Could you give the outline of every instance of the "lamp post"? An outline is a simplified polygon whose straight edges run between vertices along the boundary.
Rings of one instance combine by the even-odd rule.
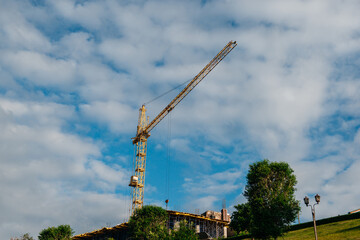
[[[320,201],[320,197],[317,193],[315,196],[315,199],[316,203],[312,205],[310,204],[312,215],[313,219],[314,227],[315,240],[319,239],[317,237],[316,223],[315,216],[315,206],[317,203],[318,205]],[[304,202],[308,208],[309,205],[309,198],[306,196],[305,195]]]

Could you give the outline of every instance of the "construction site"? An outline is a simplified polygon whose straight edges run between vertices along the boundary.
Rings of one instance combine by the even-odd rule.
[[[150,132],[203,80],[237,45],[235,41],[231,41],[189,82],[186,86],[161,112],[150,122],[146,112],[145,104],[143,104],[139,110],[139,115],[137,128],[135,137],[131,139],[134,146],[134,167],[133,165],[134,174],[130,177],[130,181],[129,185],[132,189],[132,197],[130,209],[130,215],[136,214],[137,210],[142,208],[144,201],[145,178],[147,155],[147,143],[150,136]],[[226,238],[228,235],[228,226],[230,222],[230,216],[227,211],[224,203],[220,212],[209,210],[201,214],[196,214],[167,210],[168,214],[167,229],[176,231],[181,221],[185,220],[195,227],[195,231],[200,239]],[[113,227],[105,228],[82,234],[73,237],[74,240],[86,239],[97,240],[112,238],[118,240],[128,239],[128,226],[126,222]],[[166,198],[166,206],[170,200]]]
[[[168,216],[167,227],[169,230],[177,230],[181,221],[185,220],[191,225],[195,226],[195,231],[198,235],[199,239],[208,239],[227,238],[229,229],[228,225],[230,221],[230,217],[227,213],[226,209],[222,209],[221,212],[207,211],[200,215],[175,211],[168,210]],[[99,229],[92,232],[81,234],[73,237],[74,240],[102,240],[106,239],[111,238],[118,240],[125,240],[129,238],[128,231],[128,223],[123,223],[112,227]]]

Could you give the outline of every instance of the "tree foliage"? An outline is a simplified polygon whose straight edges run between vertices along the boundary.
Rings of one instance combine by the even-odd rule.
[[[300,210],[299,203],[294,197],[296,181],[296,177],[288,164],[284,162],[271,162],[268,159],[252,164],[247,175],[247,183],[244,194],[248,201],[245,206],[241,205],[238,211],[233,212],[233,218],[240,223],[249,224],[247,229],[254,238],[264,239],[276,238],[282,236],[287,227],[295,220],[297,215]],[[249,218],[248,222],[241,218]],[[244,228],[237,228],[242,230]],[[249,211],[247,213],[247,207]]]
[[[234,206],[236,210],[237,211],[234,211],[231,217],[230,227],[238,233],[246,231],[248,231],[250,227],[250,207],[249,203],[244,203]]]
[[[141,208],[137,210],[135,214],[130,218],[129,223],[129,234],[132,239],[153,240],[158,239],[168,239],[169,235],[166,225],[167,220],[168,216],[167,211],[160,207],[148,205]]]
[[[185,240],[183,239],[190,240],[197,240],[198,238],[197,234],[196,233],[194,225],[192,225],[185,220],[179,222],[179,228],[171,232],[170,239],[175,240]]]
[[[131,217],[128,224],[129,228],[129,234],[131,239],[150,240],[181,240],[179,239],[193,240],[198,239],[195,230],[194,226],[185,221],[179,221],[179,228],[174,230],[169,233],[169,230],[166,225],[167,225],[168,215],[167,211],[160,207],[148,205],[137,210],[135,214]]]
[[[70,240],[74,232],[69,225],[60,225],[57,227],[50,227],[46,229],[43,229],[39,234],[38,239],[41,240]]]

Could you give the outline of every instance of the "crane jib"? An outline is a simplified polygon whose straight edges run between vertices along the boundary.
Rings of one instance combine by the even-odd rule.
[[[236,41],[231,41],[208,63],[181,92],[155,117],[139,135],[143,133],[148,133],[173,109],[201,80],[205,78],[208,73],[237,45]]]

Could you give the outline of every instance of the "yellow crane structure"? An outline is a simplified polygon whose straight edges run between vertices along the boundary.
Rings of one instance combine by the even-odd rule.
[[[147,151],[147,140],[150,136],[150,132],[169,112],[173,110],[176,105],[203,79],[207,76],[207,75],[218,63],[222,61],[233,48],[237,45],[236,41],[230,41],[187,85],[150,123],[149,122],[149,117],[146,116],[146,109],[144,104],[139,110],[139,116],[136,136],[132,138],[135,149],[135,167],[134,165],[135,174],[131,177],[129,186],[133,187],[132,194],[132,214],[136,213],[136,210],[141,208],[143,204],[144,195],[145,177],[146,161]]]

